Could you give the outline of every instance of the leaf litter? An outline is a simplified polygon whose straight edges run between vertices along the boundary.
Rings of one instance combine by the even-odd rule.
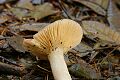
[[[120,48],[119,50],[120,44],[119,22],[119,16],[120,16],[119,12],[120,8],[115,5],[114,0],[73,0],[69,0],[64,1],[64,0],[60,2],[52,0],[52,1],[47,0],[43,0],[41,4],[38,0],[34,5],[30,0],[9,0],[11,1],[7,1],[1,2],[0,11],[1,9],[0,20],[0,68],[4,65],[4,69],[6,69],[8,73],[6,75],[5,70],[4,70],[0,69],[0,72],[2,71],[0,78],[1,79],[5,80],[6,79],[15,79],[13,80],[20,79],[29,79],[33,80],[37,79],[42,80],[47,79],[53,80],[53,77],[51,72],[50,65],[47,59],[43,60],[37,58],[30,53],[26,51],[23,47],[22,43],[24,38],[33,38],[32,36],[40,30],[41,30],[46,26],[52,22],[53,22],[59,19],[68,18],[73,19],[79,23],[82,27],[84,32],[84,36],[81,43],[79,45],[72,49],[68,52],[70,54],[65,55],[65,60],[67,64],[73,80],[77,80],[82,79],[82,80],[103,79],[103,80],[108,79],[119,79],[120,71],[119,73],[120,67]],[[12,67],[14,66],[18,68],[17,69]]]

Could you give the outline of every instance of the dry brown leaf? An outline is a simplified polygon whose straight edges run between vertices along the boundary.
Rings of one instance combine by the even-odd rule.
[[[108,7],[109,0],[89,0],[99,5],[106,10]]]
[[[54,8],[52,4],[50,3],[44,3],[44,4],[36,6],[35,9],[30,12],[29,16],[31,16],[31,18],[35,18],[36,20],[39,19],[43,18],[50,15],[57,13],[59,11],[54,10]]]
[[[32,5],[31,0],[19,0],[19,1],[16,5],[16,7],[25,8],[25,9],[34,10],[34,6]]]
[[[39,31],[49,24],[50,23],[31,23],[33,24],[29,23],[31,24],[25,24],[17,26],[10,27],[11,30],[17,32],[17,31],[21,32],[22,31],[27,31],[25,30],[30,31],[34,31],[38,32]]]
[[[21,20],[22,18],[28,16],[28,10],[27,9],[12,7],[14,8],[10,8],[10,10],[17,18]]]
[[[83,25],[84,33],[88,35],[92,35],[92,36],[100,38],[102,40],[115,43],[119,45],[120,43],[120,34],[117,32],[113,30],[104,24],[96,21],[82,21]]]
[[[90,8],[95,12],[101,15],[105,16],[106,15],[106,11],[98,5],[88,1],[84,0],[72,0],[75,1],[84,5]]]
[[[89,50],[93,50],[91,49],[93,48],[88,45],[82,42],[81,43],[71,50],[70,49],[71,52],[75,51],[80,54],[78,55],[81,57],[85,56],[90,52],[86,52]]]
[[[21,52],[25,52],[25,49],[23,47],[23,38],[20,36],[14,36],[12,37],[7,39],[8,44],[13,47],[16,51]]]
[[[107,18],[111,28],[119,32],[120,34],[120,11],[115,4],[114,1],[110,0],[109,3],[107,14],[108,18]]]
[[[82,77],[81,76],[86,78],[89,79],[100,79],[101,77],[101,76],[100,72],[96,71],[96,69],[92,66],[81,59],[79,59],[79,64],[75,64],[70,67],[69,70],[72,74],[78,77]]]

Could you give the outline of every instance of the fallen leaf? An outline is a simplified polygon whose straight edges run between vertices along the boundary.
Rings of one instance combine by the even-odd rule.
[[[83,25],[84,33],[87,35],[91,35],[95,37],[96,38],[97,37],[102,40],[105,41],[115,43],[119,45],[120,43],[120,34],[117,32],[113,30],[104,24],[96,21],[82,21]]]
[[[29,31],[34,31],[38,32],[39,31],[49,24],[50,23],[31,23],[33,24],[29,23],[31,24],[25,24],[17,26],[10,27],[11,30],[16,32],[19,31],[19,32],[28,30]]]
[[[69,51],[71,52],[75,51],[80,54],[78,55],[81,57],[85,56],[89,53],[88,50],[93,50],[91,49],[93,48],[88,45],[82,42],[74,48]]]
[[[113,0],[110,0],[109,3],[108,10],[107,11],[107,15],[108,17],[107,18],[111,28],[115,30],[120,33],[120,12],[116,5],[115,4]]]
[[[81,59],[79,59],[79,64],[73,64],[69,69],[70,72],[74,75],[78,77],[82,77],[81,76],[86,78],[89,79],[100,79],[101,77],[101,76],[100,72],[96,71],[96,69],[92,66]]]
[[[101,15],[105,16],[106,15],[106,11],[98,5],[93,3],[89,1],[83,0],[72,0],[74,1],[82,4],[90,8],[95,12]]]
[[[14,8],[10,8],[10,10],[17,18],[21,20],[22,18],[28,16],[28,10],[27,9],[12,7]]]
[[[106,10],[108,7],[109,0],[89,0],[99,5]]]
[[[25,49],[23,47],[23,38],[20,36],[14,36],[12,37],[7,39],[8,44],[13,47],[16,51],[21,52],[25,52]]]
[[[44,4],[36,6],[35,9],[30,12],[29,16],[31,16],[31,18],[35,18],[36,20],[39,19],[43,18],[50,15],[57,13],[59,11],[54,10],[54,8],[52,4],[50,3],[44,3]]]
[[[19,0],[19,1],[16,5],[16,7],[25,8],[25,9],[34,10],[34,6],[32,5],[31,0]]]

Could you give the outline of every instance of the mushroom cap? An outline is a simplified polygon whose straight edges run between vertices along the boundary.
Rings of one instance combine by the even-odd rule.
[[[59,48],[63,49],[64,54],[66,52],[80,43],[83,35],[83,32],[80,25],[76,22],[72,20],[68,19],[61,19],[63,20],[58,20],[45,27],[44,29],[40,31],[32,37],[34,38],[32,39],[25,39],[23,42],[24,47],[35,55],[39,57],[41,56],[39,55],[47,55],[49,54],[57,48],[59,47]]]

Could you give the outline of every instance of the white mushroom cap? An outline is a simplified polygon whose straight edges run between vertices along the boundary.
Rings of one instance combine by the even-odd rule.
[[[79,24],[76,22],[72,20],[68,19],[61,19],[63,20],[59,20],[54,22],[47,26],[42,30],[38,32],[38,33],[33,36],[34,39],[29,40],[25,39],[27,40],[24,40],[24,46],[29,50],[35,55],[39,57],[40,54],[44,55],[48,55],[52,51],[59,47],[59,48],[63,49],[63,52],[67,52],[70,49],[74,47],[80,43],[83,35],[83,32]]]

